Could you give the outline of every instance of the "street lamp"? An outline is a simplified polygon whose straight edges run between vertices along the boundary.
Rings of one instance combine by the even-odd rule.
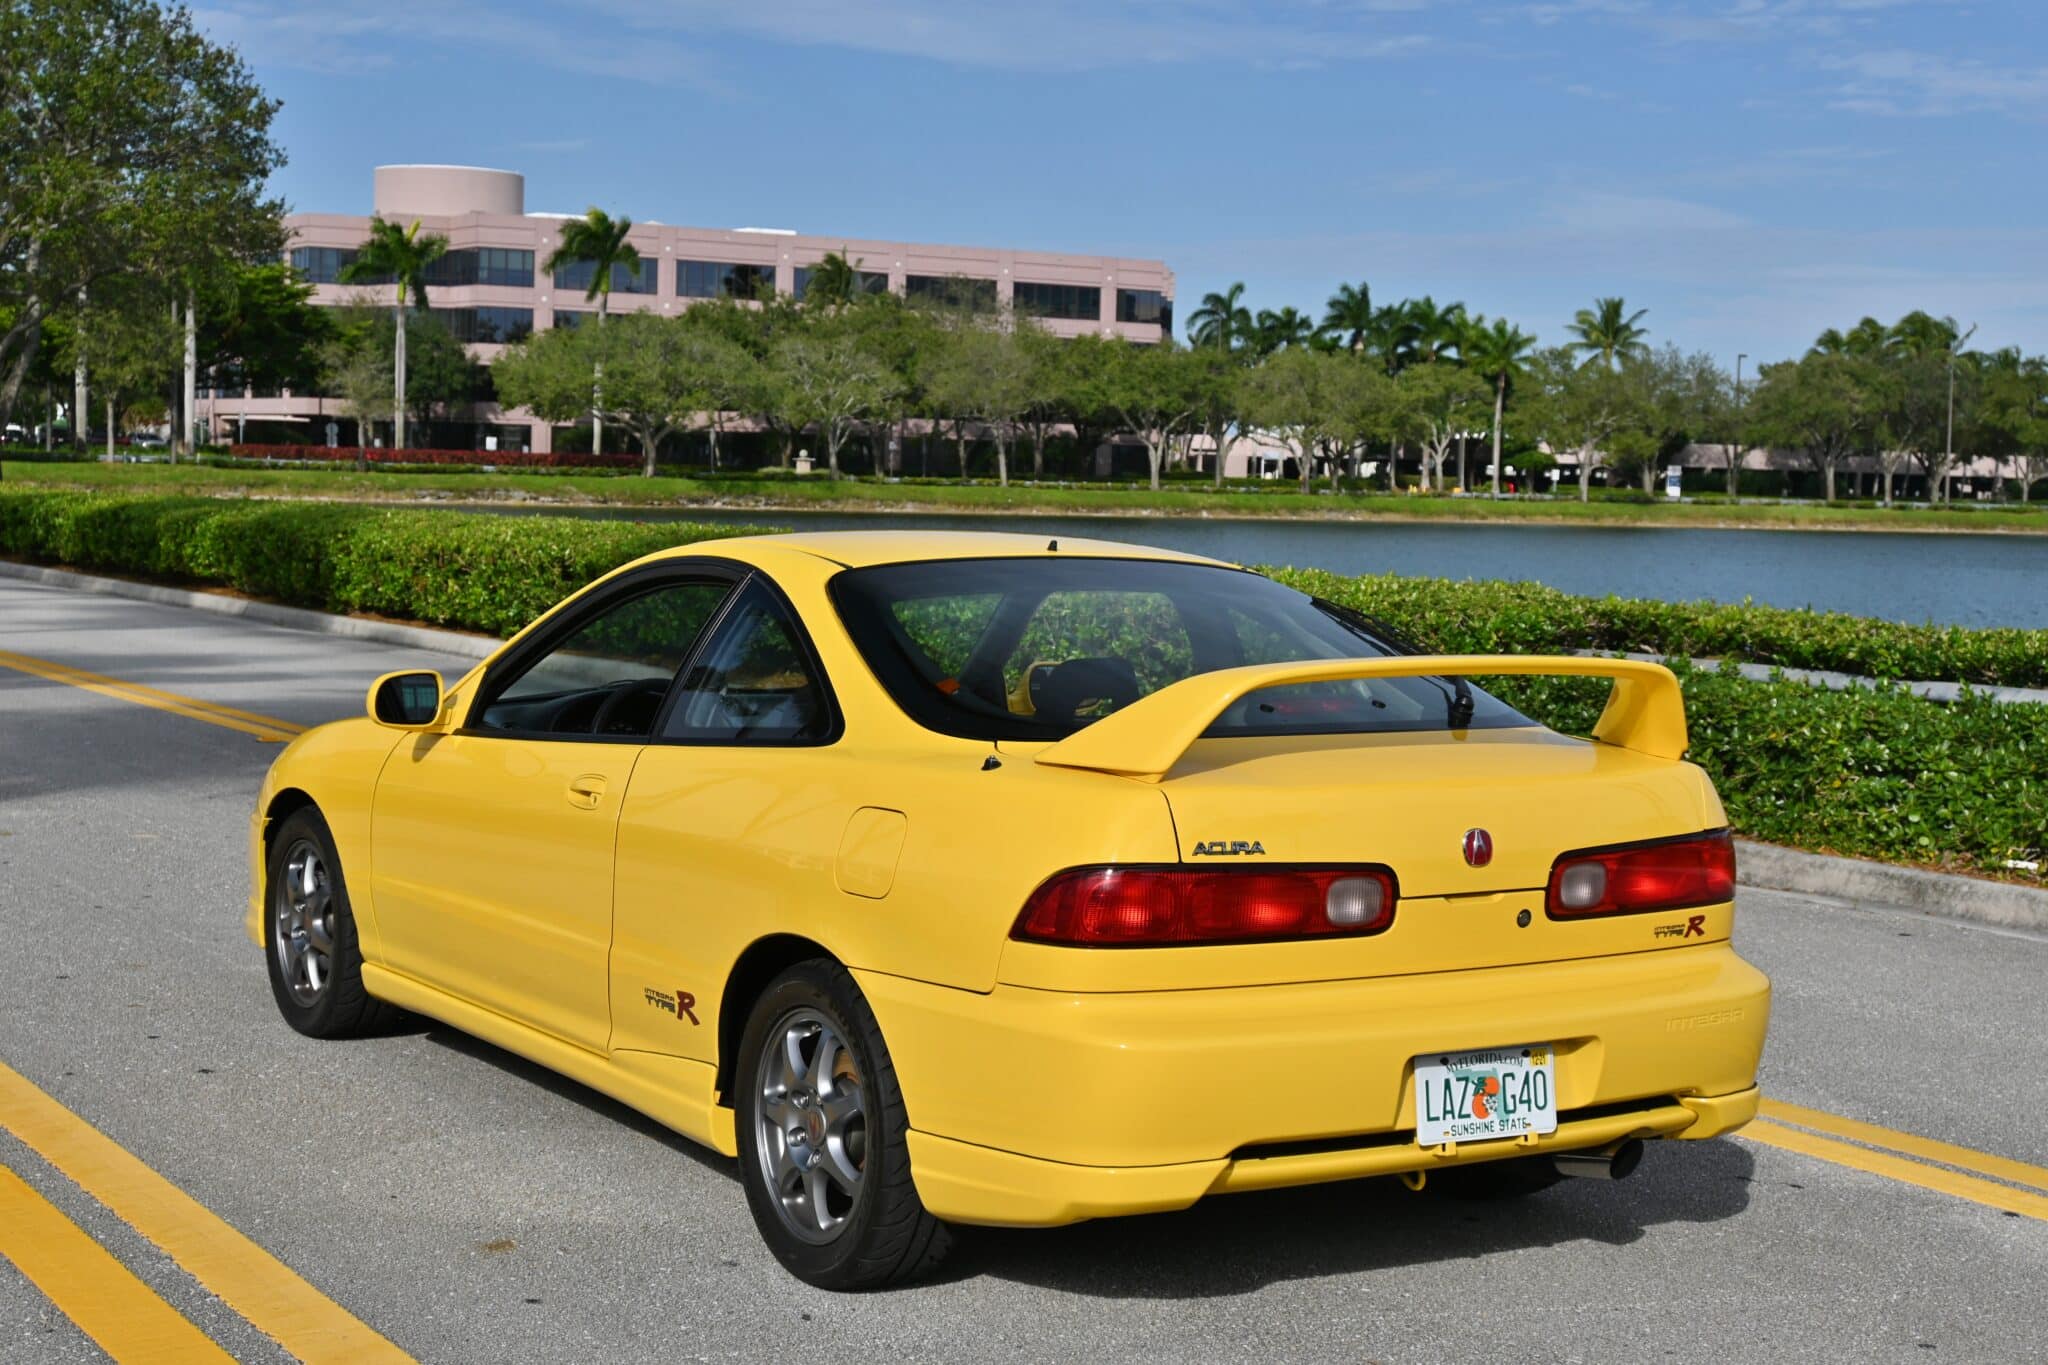
[[[1954,459],[1954,447],[1953,442],[1955,365],[1956,355],[1977,329],[1977,324],[1972,324],[1969,330],[1956,339],[1948,349],[1947,374],[1948,381],[1947,412],[1944,459],[1944,487],[1940,490],[1944,502],[1949,497],[1946,484]]]
[[[1729,495],[1732,501],[1739,500],[1739,474],[1740,462],[1743,456],[1741,436],[1742,420],[1742,369],[1747,353],[1738,353],[1735,375],[1736,437],[1729,456]]]

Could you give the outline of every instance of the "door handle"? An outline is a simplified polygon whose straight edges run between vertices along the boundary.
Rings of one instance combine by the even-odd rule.
[[[606,781],[600,774],[584,774],[571,780],[567,789],[567,798],[571,804],[584,809],[595,809],[600,803],[606,789]]]

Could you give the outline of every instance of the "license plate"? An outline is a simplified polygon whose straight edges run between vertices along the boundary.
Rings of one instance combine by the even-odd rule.
[[[1556,1131],[1555,1050],[1547,1044],[1527,1047],[1427,1055],[1414,1059],[1419,1145],[1434,1146],[1448,1141],[1462,1143]]]

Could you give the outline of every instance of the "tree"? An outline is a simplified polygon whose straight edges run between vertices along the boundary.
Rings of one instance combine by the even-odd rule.
[[[1430,295],[1400,304],[1404,316],[1401,330],[1406,346],[1405,364],[1426,364],[1454,358],[1466,329],[1466,310],[1461,301],[1439,306]]]
[[[1278,310],[1259,310],[1253,327],[1251,349],[1259,356],[1269,356],[1281,350],[1306,348],[1315,337],[1317,329],[1312,319],[1289,304]]]
[[[342,414],[356,422],[358,448],[371,444],[370,428],[374,422],[390,420],[393,411],[389,364],[376,347],[364,344],[361,337],[331,337],[321,348],[322,388],[338,400]],[[366,462],[366,456],[358,456],[358,468]]]
[[[1125,430],[1141,439],[1147,451],[1150,489],[1159,490],[1166,456],[1194,429],[1202,406],[1202,370],[1190,352],[1167,340],[1153,346],[1116,342],[1101,348],[1102,367],[1097,400]]]
[[[1469,370],[1450,364],[1426,364],[1410,367],[1394,379],[1400,410],[1423,451],[1422,487],[1427,491],[1442,485],[1444,463],[1453,444],[1483,409],[1489,395],[1485,379]]]
[[[998,483],[1007,487],[1009,450],[1018,423],[1033,404],[1034,357],[1018,334],[1036,327],[1025,319],[984,317],[969,317],[943,332],[943,342],[925,379],[931,404],[938,410],[981,422],[995,445]]]
[[[1503,426],[1506,401],[1511,385],[1520,377],[1536,340],[1502,318],[1489,324],[1480,316],[1475,318],[1461,345],[1461,351],[1471,369],[1492,385],[1494,393],[1493,413],[1491,425],[1491,496],[1498,499],[1501,489]]]
[[[177,367],[182,331],[172,311],[170,297],[143,278],[107,281],[87,310],[74,316],[65,337],[73,351],[72,360],[84,356],[96,378],[105,424],[106,456],[112,458],[117,435],[131,407],[141,398],[159,416],[163,409],[162,396]],[[80,436],[89,425],[90,413],[79,414]]]
[[[1577,476],[1581,501],[1589,501],[1591,474],[1607,456],[1607,445],[1626,420],[1629,394],[1621,374],[1605,367],[1582,364],[1571,345],[1541,352],[1531,363],[1532,376],[1537,380],[1538,401],[1532,404],[1533,428],[1553,451],[1573,450],[1578,462]]]
[[[1240,399],[1246,425],[1285,448],[1295,460],[1301,492],[1309,492],[1317,459],[1334,446],[1349,446],[1358,435],[1358,404],[1349,400],[1349,380],[1366,372],[1352,357],[1293,347],[1279,352],[1243,375]]]
[[[818,263],[811,267],[802,302],[817,306],[842,306],[851,302],[863,292],[856,266],[841,252],[829,252]]]
[[[1358,285],[1341,284],[1328,300],[1321,329],[1324,334],[1340,342],[1345,349],[1356,352],[1362,350],[1374,327],[1375,315],[1368,284],[1362,281]]]
[[[1813,350],[1799,360],[1763,365],[1751,404],[1750,422],[1763,443],[1800,450],[1822,475],[1826,501],[1835,501],[1837,472],[1850,456],[1867,447],[1878,418],[1868,359],[1843,350]]]
[[[255,264],[233,264],[217,282],[218,288],[200,296],[197,366],[202,371],[229,375],[260,390],[286,388],[303,393],[314,389],[322,372],[321,354],[334,332],[333,310],[312,304],[313,288],[297,279],[288,265],[274,261]]]
[[[1639,325],[1648,309],[1638,309],[1630,313],[1621,297],[1596,298],[1594,309],[1580,309],[1568,329],[1579,339],[1571,344],[1571,349],[1584,354],[1586,364],[1598,363],[1603,369],[1616,370],[1627,359],[1642,352],[1647,331]]]
[[[685,324],[683,319],[631,312],[607,328],[550,329],[506,349],[493,368],[500,399],[554,422],[576,421],[589,414],[597,395],[589,378],[601,364],[606,372],[603,416],[640,443],[644,476],[655,475],[660,444],[718,406],[713,381],[730,341]]]
[[[1213,347],[1228,351],[1247,345],[1253,339],[1254,325],[1250,310],[1242,303],[1245,287],[1241,281],[1233,283],[1226,291],[1207,293],[1188,319],[1190,341],[1196,347]]]
[[[1972,358],[1974,401],[1965,408],[1964,442],[1973,453],[2012,463],[2018,468],[2021,501],[2029,501],[2032,482],[2048,475],[2048,359],[2024,356],[2017,348],[2008,348]]]
[[[895,396],[904,382],[884,361],[850,309],[847,313],[819,315],[809,326],[777,336],[769,357],[779,381],[780,406],[794,427],[815,426],[825,442],[831,478],[840,477],[840,453],[857,425]]]
[[[1635,476],[1645,497],[1652,495],[1663,470],[1686,449],[1709,436],[1725,435],[1730,422],[1729,376],[1705,353],[1684,353],[1672,344],[1653,351],[1645,351],[1622,365],[1624,409],[1609,451],[1616,463]]]
[[[585,264],[591,266],[591,276],[583,297],[597,302],[597,325],[601,330],[607,318],[609,298],[618,274],[637,272],[641,264],[638,251],[627,239],[633,220],[624,216],[614,219],[596,206],[589,207],[583,219],[569,219],[562,223],[559,244],[544,262],[543,269],[551,274],[568,265]],[[603,400],[600,392],[592,400],[593,453],[602,454],[602,420]],[[604,376],[601,367],[593,372],[593,387],[601,390]]]
[[[393,328],[394,341],[393,384],[394,449],[405,447],[407,376],[407,335],[406,314],[409,298],[420,310],[428,307],[423,278],[428,267],[446,253],[449,240],[441,234],[421,233],[418,219],[405,229],[378,216],[372,218],[370,236],[358,249],[357,256],[344,267],[338,276],[342,283],[382,284],[389,281],[394,287]]]
[[[186,298],[190,284],[213,263],[252,258],[279,249],[281,204],[264,194],[265,181],[284,159],[268,132],[278,104],[266,98],[234,51],[207,42],[184,9],[162,9],[147,0],[16,0],[0,9],[0,299],[0,412],[9,412],[40,349],[44,319],[117,278],[149,277],[162,285],[164,298]]]
[[[482,386],[483,370],[432,313],[414,310],[403,315],[406,353],[406,387],[402,400],[393,392],[394,403],[370,405],[351,399],[349,407],[358,420],[392,420],[393,448],[399,448],[399,424],[406,420],[426,421],[470,400]],[[388,381],[396,366],[397,333],[383,325],[380,309],[363,299],[328,311],[334,336],[320,350],[322,372],[331,387],[337,374],[346,374],[353,385],[357,368],[369,356]],[[365,431],[359,444],[370,444],[370,435]]]

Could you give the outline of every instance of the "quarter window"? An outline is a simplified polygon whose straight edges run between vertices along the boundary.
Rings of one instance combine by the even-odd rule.
[[[529,734],[629,737],[649,735],[671,685],[705,627],[731,588],[719,580],[689,580],[658,585],[606,608],[487,695],[477,722],[478,728]]]
[[[832,713],[822,680],[792,620],[774,594],[756,579],[745,587],[689,668],[663,729],[663,738],[712,743],[812,744],[825,742],[832,734]]]

